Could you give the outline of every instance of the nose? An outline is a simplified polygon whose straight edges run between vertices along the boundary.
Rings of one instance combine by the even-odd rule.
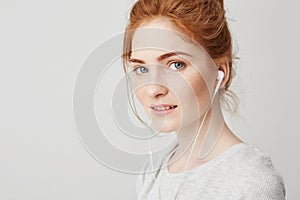
[[[162,97],[168,94],[168,88],[162,85],[156,84],[152,84],[148,86],[147,87],[147,94],[151,97],[155,98]]]

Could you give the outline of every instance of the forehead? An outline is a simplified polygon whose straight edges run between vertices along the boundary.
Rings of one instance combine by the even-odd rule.
[[[157,28],[149,27],[143,27],[136,30],[133,35],[132,44],[132,57],[136,53],[142,50],[159,50],[165,52],[184,52],[192,55],[193,54],[197,55],[203,54],[203,48],[185,35],[181,34],[181,33],[174,30],[166,29],[161,27]]]
[[[205,52],[201,46],[186,35],[179,32],[175,25],[165,18],[160,17],[147,22],[142,23],[138,29],[133,30],[133,34],[131,50],[133,56],[137,52],[142,53],[140,50],[150,49],[155,50],[159,50],[165,52],[179,52],[179,51],[187,53],[191,55],[193,54],[198,55],[204,51]]]

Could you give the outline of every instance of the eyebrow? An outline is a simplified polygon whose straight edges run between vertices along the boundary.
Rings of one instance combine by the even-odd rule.
[[[161,55],[157,58],[157,62],[158,60],[159,62],[164,60],[170,57],[177,55],[184,55],[192,57],[190,54],[184,52],[178,51],[176,52],[171,52]],[[136,63],[145,64],[145,61],[138,59],[132,58],[128,61]]]

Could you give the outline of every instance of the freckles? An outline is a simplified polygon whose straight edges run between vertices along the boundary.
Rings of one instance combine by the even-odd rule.
[[[190,78],[190,84],[194,93],[196,100],[198,104],[198,108],[201,110],[204,108],[206,108],[210,98],[209,92],[206,84],[204,80],[201,75],[197,73],[196,75],[196,73],[191,77]]]
[[[145,97],[143,90],[143,89],[140,88],[136,90],[135,91],[134,93],[138,100],[143,104],[143,101]]]
[[[137,99],[146,111],[148,108],[148,107],[147,103],[149,103],[148,101],[147,92],[146,88],[142,87],[141,87],[137,89],[136,89],[134,93]]]
[[[194,88],[200,92],[202,93],[206,93],[207,91],[207,86],[203,78],[199,75],[198,75],[196,79],[195,77],[194,86],[195,84]]]
[[[207,93],[207,86],[204,80],[201,75],[200,73],[195,70],[191,70],[184,74],[184,75],[186,79],[189,83],[189,85],[190,85],[197,96],[202,94],[203,95],[206,91]]]

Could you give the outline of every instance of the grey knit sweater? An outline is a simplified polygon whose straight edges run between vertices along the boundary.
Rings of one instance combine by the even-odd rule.
[[[269,157],[267,156],[256,146],[244,143],[240,143],[233,146],[212,160],[200,166],[186,172],[185,174],[181,173],[170,173],[166,166],[167,162],[171,155],[170,151],[154,158],[154,167],[161,166],[160,169],[152,173],[145,173],[141,174],[137,177],[136,186],[138,196],[138,200],[225,200],[285,200],[285,188],[283,180],[279,173],[275,170]],[[144,167],[144,171],[148,171],[152,169],[149,161]],[[156,180],[152,177],[155,176]]]

